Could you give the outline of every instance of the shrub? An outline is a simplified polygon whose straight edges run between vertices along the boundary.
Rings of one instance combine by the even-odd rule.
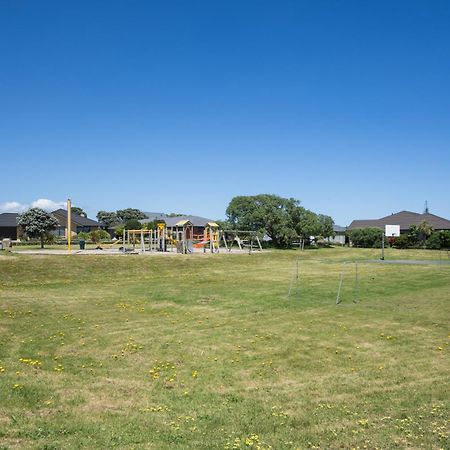
[[[350,240],[353,246],[355,247],[376,248],[381,247],[382,235],[382,230],[375,228],[362,228],[358,229],[349,230],[348,235]]]
[[[136,219],[129,219],[131,220],[127,220],[124,225],[124,228],[128,230],[138,230],[142,228],[142,224]]]
[[[441,245],[441,248],[450,249],[450,230],[443,230],[439,232]]]
[[[87,241],[89,238],[89,234],[86,232],[79,232],[76,237],[77,237],[78,240],[82,240]]]
[[[115,237],[118,239],[122,239],[123,237],[124,225],[121,225],[114,228]]]
[[[440,233],[436,232],[433,232],[428,238],[425,242],[425,245],[427,249],[439,249],[441,248],[441,244]]]
[[[89,233],[89,237],[91,241],[95,244],[99,243],[100,242],[110,240],[110,236],[109,233],[104,230],[94,230]]]
[[[406,234],[401,234],[400,236],[396,237],[395,238],[393,246],[396,248],[401,249],[411,248],[411,243],[408,235]]]

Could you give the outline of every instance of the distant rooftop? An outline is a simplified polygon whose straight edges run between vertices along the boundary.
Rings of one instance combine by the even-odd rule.
[[[94,220],[77,214],[73,212],[71,214],[71,221],[77,225],[80,226],[101,226],[99,227],[106,226],[102,223]],[[63,209],[58,209],[54,211],[51,213],[63,217],[66,221],[67,224],[67,210]]]
[[[168,227],[174,227],[178,222],[187,220],[191,222],[195,226],[199,227],[203,226],[209,222],[215,222],[211,219],[199,216],[189,215],[181,215],[177,216],[169,217],[165,214],[161,213],[145,213],[149,218],[138,221],[142,224],[153,222],[155,220],[160,220],[165,222]],[[149,216],[149,214],[155,214],[155,216]]]
[[[437,230],[450,230],[450,220],[437,216],[428,212],[422,214],[409,211],[400,211],[400,212],[383,217],[379,219],[373,219],[353,220],[347,229],[367,228],[371,227],[384,229],[385,225],[400,225],[400,230],[407,230],[413,225],[419,225],[424,222],[426,222]]]

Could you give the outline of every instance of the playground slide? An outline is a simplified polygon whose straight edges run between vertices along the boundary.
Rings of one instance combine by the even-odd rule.
[[[200,248],[207,244],[209,244],[209,240],[205,240],[207,241],[202,241],[198,243],[195,243],[194,246],[196,248]]]

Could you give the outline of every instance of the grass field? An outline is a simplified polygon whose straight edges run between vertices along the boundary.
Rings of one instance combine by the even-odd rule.
[[[270,449],[403,448],[449,449],[449,381],[450,266],[385,266],[360,264],[359,302],[354,304],[354,266],[347,265],[341,305],[334,305],[342,260],[377,258],[379,251],[351,249],[325,249],[314,251],[277,251],[251,255],[139,256],[36,256],[15,254],[0,257],[0,449],[113,449]],[[387,250],[388,259],[439,259],[438,252]],[[294,283],[290,299],[287,294],[296,258],[300,255],[300,282]]]

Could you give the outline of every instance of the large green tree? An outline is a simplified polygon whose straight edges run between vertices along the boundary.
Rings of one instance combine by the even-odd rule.
[[[322,226],[318,216],[313,212],[309,210],[299,206],[291,210],[291,215],[294,228],[297,236],[306,241],[308,241],[311,236],[321,236]]]
[[[22,227],[27,235],[32,238],[40,238],[41,248],[44,248],[44,243],[47,233],[57,228],[59,224],[57,220],[54,216],[40,208],[32,208],[27,211],[19,215],[17,223]]]
[[[80,207],[74,206],[71,207],[71,212],[75,214],[77,214],[83,217],[87,217],[87,215],[85,211]]]
[[[332,237],[336,236],[335,235],[334,226],[334,222],[332,218],[331,217],[327,215],[319,214],[318,216],[318,220],[321,226],[320,235],[325,238]]]
[[[103,211],[103,210],[98,212],[96,216],[98,221],[104,223],[107,227],[111,227],[111,226],[119,221],[118,217],[116,213],[117,212],[113,212]]]
[[[144,212],[138,209],[132,208],[127,208],[125,209],[116,211],[117,216],[120,222],[125,222],[132,219],[139,220],[144,219],[147,217]]]
[[[235,229],[257,231],[268,234],[275,246],[289,246],[296,234],[293,225],[290,211],[299,205],[299,201],[291,198],[285,198],[270,194],[261,194],[253,196],[237,196],[232,199],[226,211],[227,218]]]

